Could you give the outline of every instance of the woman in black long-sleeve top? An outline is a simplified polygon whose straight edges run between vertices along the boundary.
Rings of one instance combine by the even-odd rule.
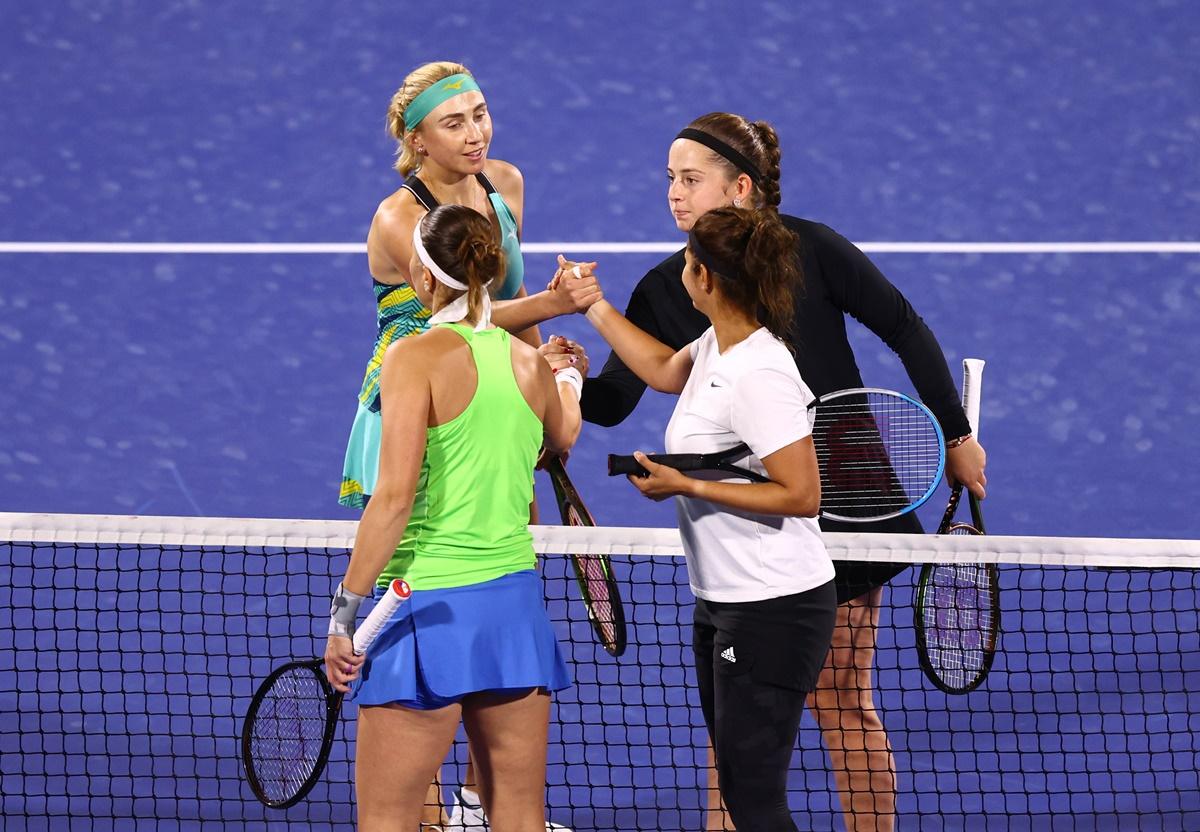
[[[858,248],[824,224],[782,214],[781,221],[798,236],[804,288],[797,300],[792,343],[799,373],[816,397],[838,389],[864,386],[846,334],[845,315],[851,315],[876,334],[900,357],[919,396],[937,417],[948,440],[947,474],[983,497],[985,452],[973,439],[943,353],[931,331],[906,299]],[[871,674],[882,586],[903,568],[890,564],[838,562],[838,623],[827,663],[809,703],[819,723],[830,755],[848,831],[894,829],[895,775],[890,746],[872,699]],[[736,114],[714,113],[695,120],[672,144],[669,159],[669,202],[679,230],[687,232],[703,212],[728,205],[779,209],[779,149],[776,133],[767,122],[749,122]],[[648,272],[632,293],[626,315],[630,321],[676,350],[698,338],[710,326],[707,318],[695,309],[681,281],[685,256],[682,249]],[[613,353],[598,376],[586,380],[581,404],[584,420],[606,426],[618,424],[634,410],[646,385]],[[922,529],[914,513],[874,524],[845,524],[821,520],[823,530],[920,533]],[[724,812],[709,811],[709,829],[724,829]],[[715,785],[710,781],[710,811],[719,808]]]

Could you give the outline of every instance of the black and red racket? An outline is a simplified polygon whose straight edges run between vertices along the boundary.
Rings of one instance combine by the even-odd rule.
[[[982,684],[992,665],[1000,633],[999,576],[996,564],[978,563],[924,564],[918,581],[914,611],[918,656],[922,669],[933,684],[948,694],[965,694]],[[985,531],[979,499],[968,491],[972,523],[955,522],[954,518],[962,497],[963,485],[955,483],[937,534],[982,535]],[[986,362],[979,359],[964,359],[963,403],[973,435],[978,438],[982,371]]]
[[[281,809],[294,805],[310,791],[319,779],[329,758],[344,694],[332,688],[323,670],[323,659],[290,662],[275,669],[260,685],[252,700],[243,724],[242,737],[242,759],[248,782],[254,795],[268,807]],[[403,601],[410,596],[411,590],[403,580],[395,579],[372,609],[353,639],[355,654],[365,653]]]
[[[607,554],[571,554],[572,563],[589,618],[600,643],[609,654],[619,657],[627,647],[626,625],[619,589]],[[595,522],[570,479],[561,458],[553,455],[545,465],[553,486],[563,525],[595,527]]]

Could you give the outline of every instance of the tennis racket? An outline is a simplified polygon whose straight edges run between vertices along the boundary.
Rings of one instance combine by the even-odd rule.
[[[294,805],[309,792],[321,776],[331,750],[343,696],[331,686],[322,669],[323,659],[290,662],[275,669],[260,685],[251,702],[242,729],[242,757],[247,780],[255,796],[267,807],[281,809]],[[365,653],[401,603],[409,597],[411,590],[403,580],[395,579],[353,636],[354,652],[359,655]]]
[[[618,586],[608,556],[603,554],[571,554],[571,560],[589,619],[600,643],[608,653],[615,657],[622,655],[627,646],[626,625]],[[595,522],[570,479],[560,458],[554,455],[545,466],[553,486],[563,525],[595,527]]]
[[[828,393],[809,405],[812,423],[812,435],[821,474],[821,517],[852,522],[866,522],[892,518],[912,511],[929,499],[941,479],[945,460],[944,438],[935,417],[923,404],[901,393],[873,388],[855,388]],[[649,459],[682,471],[719,471],[755,482],[768,482],[766,473],[746,467],[752,452],[744,442],[718,453],[649,455]],[[609,455],[609,475],[648,475],[633,456]]]
[[[922,569],[917,586],[914,612],[919,662],[927,677],[936,687],[949,694],[966,694],[982,684],[992,665],[998,640],[1000,620],[998,567],[994,564],[925,564]],[[983,535],[985,529],[978,499],[968,491],[972,523],[953,521],[963,493],[963,484],[955,484],[938,530],[939,534]],[[972,432],[978,439],[981,382],[984,360],[966,358],[964,362],[963,403]]]

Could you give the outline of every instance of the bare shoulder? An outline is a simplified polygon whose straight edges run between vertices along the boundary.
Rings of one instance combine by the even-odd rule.
[[[485,163],[484,172],[506,198],[510,195],[519,195],[523,193],[523,176],[516,166],[506,161],[495,159],[490,159]]]
[[[383,200],[377,208],[372,223],[372,233],[379,233],[386,237],[398,234],[411,234],[416,221],[425,213],[425,207],[420,204],[409,190],[401,188]]]
[[[510,338],[512,358],[515,366],[536,370],[539,364],[545,363],[535,347],[515,337]]]
[[[519,379],[526,383],[535,384],[543,383],[543,378],[552,378],[552,371],[536,348],[514,336],[510,339],[513,368]]]
[[[416,370],[419,375],[430,375],[438,358],[456,345],[465,343],[452,332],[439,327],[436,327],[418,335],[398,339],[388,347],[384,357],[384,368],[400,366],[406,366],[408,372]]]
[[[411,258],[411,239],[412,230],[425,212],[424,208],[407,189],[399,189],[380,203],[373,218],[367,240],[368,264],[372,275],[378,281],[390,284],[408,282],[408,263]]]

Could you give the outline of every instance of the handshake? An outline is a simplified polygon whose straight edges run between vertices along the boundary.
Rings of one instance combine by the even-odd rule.
[[[558,255],[558,267],[553,277],[547,286],[556,314],[560,315],[586,312],[592,305],[603,299],[603,293],[595,274],[596,262],[575,262]]]
[[[603,293],[594,272],[597,262],[575,262],[558,255],[558,267],[547,287],[548,292],[554,300],[554,305],[560,314],[585,313],[596,303],[603,299]],[[538,350],[556,374],[569,368],[576,369],[582,378],[587,378],[589,363],[586,349],[579,343],[561,336],[552,335]]]

